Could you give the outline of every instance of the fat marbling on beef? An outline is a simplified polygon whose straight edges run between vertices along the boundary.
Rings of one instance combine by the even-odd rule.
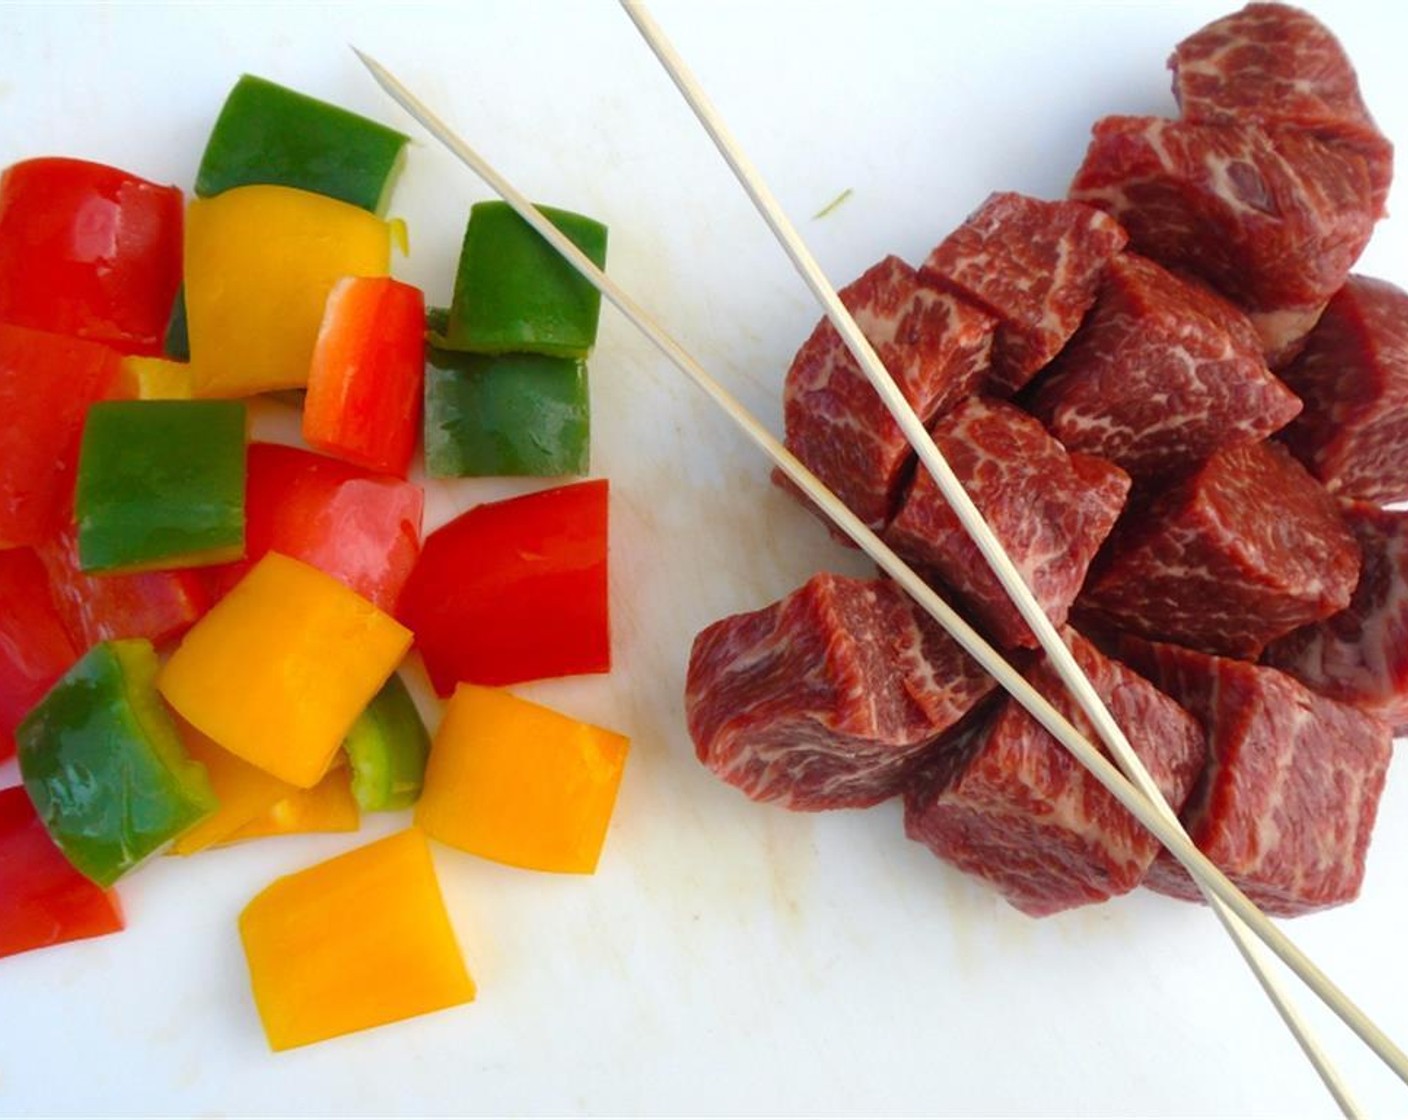
[[[994,688],[996,683],[893,583],[821,574],[771,607],[717,621],[695,638],[686,681],[686,720],[700,760],[724,780],[758,801],[770,801],[798,811],[870,806],[897,793],[914,758]]]
[[[1081,586],[1091,562],[1122,510],[1130,485],[1129,477],[1115,465],[1094,456],[1069,452],[1032,417],[1003,401],[974,397],[939,419],[931,430],[939,449],[1052,621],[1061,626]],[[883,536],[901,557],[953,590],[999,645],[1036,647],[1036,640],[927,471],[918,471],[900,510]]]
[[[1242,313],[1215,294],[1135,254],[1125,253],[1111,262],[1096,302],[1077,334],[1036,386],[1029,407],[1066,446],[1109,458],[1138,479],[1158,479],[1193,466],[1224,446],[1257,441],[1278,430],[1300,411],[1300,401],[1267,370],[1254,328]]]
[[[992,883],[1016,908],[1037,917],[1127,893],[1140,883],[1161,846],[1078,761],[1010,697],[989,718],[973,720],[952,743],[942,743],[921,764],[905,793],[905,833],[949,862]],[[1205,743],[1196,722],[1174,702],[1131,670],[1097,652],[1086,640],[1068,628],[1062,636],[1175,812],[1182,805],[1204,763]],[[1030,682],[1089,737],[1095,736],[1044,656],[1027,675]]]
[[[1176,646],[1125,640],[1119,653],[1198,719],[1208,739],[1208,766],[1180,815],[1192,840],[1252,901],[1273,915],[1292,916],[1350,901],[1359,893],[1368,847],[1391,753],[1391,733],[1387,725],[1355,708],[1317,694],[1276,669],[1203,654]],[[1183,867],[1165,851],[1155,862],[1145,885],[1157,891],[1193,901],[1201,897]]]

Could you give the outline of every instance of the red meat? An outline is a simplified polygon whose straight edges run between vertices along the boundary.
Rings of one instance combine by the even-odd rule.
[[[1358,547],[1341,521],[1332,498],[1281,448],[1273,444],[1248,444],[1217,453],[1192,476],[1160,495],[1114,535],[1078,606],[1118,629],[1230,656],[1256,657],[1267,642],[1300,626],[1330,616],[1348,605],[1359,573]]]
[[[1090,563],[1123,508],[1131,481],[1123,471],[1103,459],[1066,451],[1034,418],[1000,401],[972,398],[940,419],[933,428],[934,439],[957,476],[1053,622],[1060,626],[1080,589]],[[911,564],[930,570],[958,594],[1000,645],[1036,647],[1037,642],[929,475],[919,470],[904,504],[885,534],[888,543]]]
[[[923,279],[943,285],[999,319],[987,389],[1000,396],[1012,395],[1056,355],[1075,330],[1092,301],[1107,261],[1122,249],[1128,237],[1115,221],[1091,207],[1069,202],[1039,200],[1016,193],[994,193],[929,255],[920,272]]]
[[[1121,653],[1198,719],[1209,741],[1208,767],[1181,814],[1193,842],[1254,902],[1272,915],[1291,916],[1351,901],[1358,893],[1364,873],[1364,862],[1391,753],[1391,733],[1387,725],[1352,707],[1318,695],[1274,669],[1202,654],[1178,647],[1130,641],[1121,645]],[[1159,892],[1194,901],[1201,897],[1185,870],[1165,852],[1151,869],[1146,885]]]
[[[781,601],[757,611],[722,619],[699,634],[694,641],[686,684],[686,719],[701,762],[750,797],[800,811],[869,806],[897,793],[914,758],[994,688],[996,683],[892,583],[820,574]]]
[[[833,325],[823,319],[795,357],[785,379],[784,414],[787,447],[872,528],[880,529],[894,512],[902,479],[914,455],[899,427],[865,377]],[[906,398],[925,423],[976,390],[987,368],[995,321],[949,294],[921,284],[915,271],[893,255],[879,262],[839,294]]]
[[[1285,425],[1301,409],[1297,398],[1267,370],[1254,329],[1243,314],[1216,295],[1134,254],[1124,254],[1111,262],[1097,302],[1079,332],[1035,390],[1030,407],[1066,446],[1109,458],[1137,478],[1158,478],[1195,465],[1222,447],[1259,440]]]
[[[1324,142],[1341,145],[1364,156],[1368,164],[1374,189],[1375,217],[1382,217],[1393,170],[1393,146],[1380,132],[1363,102],[1355,72],[1341,44],[1323,24],[1306,12],[1282,4],[1256,3],[1210,24],[1178,44],[1168,63],[1174,74],[1174,92],[1186,120],[1203,123],[1252,122],[1266,126],[1305,130]]]
[[[936,855],[992,883],[1015,907],[1035,917],[1127,893],[1140,883],[1161,846],[1072,755],[1009,698],[987,719],[973,725],[957,744],[925,761],[905,794],[906,835],[927,845]],[[1124,666],[1101,655],[1074,631],[1063,636],[1175,812],[1182,805],[1203,765],[1206,746],[1196,722],[1178,705]],[[1027,676],[1034,686],[1088,735],[1092,732],[1044,658]]]
[[[1408,499],[1408,292],[1383,281],[1354,275],[1332,299],[1297,359],[1281,372],[1286,382],[1302,399],[1306,408],[1282,435],[1283,442],[1333,494],[1385,504]]]
[[[1361,575],[1348,608],[1326,620],[1301,628],[1270,644],[1263,657],[1264,663],[1283,670],[1321,694],[1355,706],[1398,728],[1408,726],[1408,512],[1385,511],[1364,502],[1342,506],[1343,521],[1357,539],[1362,555]]]

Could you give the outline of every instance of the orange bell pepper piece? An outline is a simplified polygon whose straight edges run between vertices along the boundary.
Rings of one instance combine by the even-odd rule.
[[[297,788],[275,777],[224,749],[188,723],[177,718],[178,729],[189,756],[204,766],[219,805],[216,811],[178,837],[168,850],[171,855],[190,855],[229,840],[234,832],[267,812],[275,805],[296,792]]]
[[[224,839],[225,844],[276,836],[313,833],[356,832],[360,825],[360,810],[352,792],[350,767],[335,764],[318,784],[308,790],[290,789],[289,794],[237,828]]]

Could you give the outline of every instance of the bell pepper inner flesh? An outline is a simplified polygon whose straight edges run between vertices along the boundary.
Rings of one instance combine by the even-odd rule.
[[[334,765],[316,785],[309,789],[293,789],[285,796],[231,832],[221,843],[235,843],[278,836],[317,833],[356,832],[360,825],[359,806],[352,792],[348,767]]]
[[[399,674],[393,674],[354,724],[343,744],[351,769],[351,792],[362,811],[389,811],[410,807],[418,798],[422,788],[430,738],[414,702]]]
[[[243,555],[246,416],[244,403],[231,401],[103,401],[90,408],[82,439],[75,502],[80,562],[85,572],[137,571],[220,563]]]
[[[138,400],[188,400],[194,396],[191,366],[186,362],[154,357],[127,356],[121,362],[121,397]]]
[[[238,919],[255,1003],[271,1049],[281,1051],[473,1001],[476,988],[462,958],[440,891],[428,843],[421,831],[411,828],[275,881],[248,904]]]
[[[188,759],[177,731],[155,691],[157,657],[149,641],[135,640],[99,643],[74,665],[25,719],[17,731],[21,777],[38,813],[67,859],[94,883],[107,887],[217,808],[204,768]]]
[[[188,856],[228,841],[238,830],[265,814],[274,806],[297,791],[295,787],[278,779],[227,751],[185,721],[178,718],[177,726],[188,755],[204,767],[218,804],[215,811],[176,838],[169,850],[170,854]]]
[[[0,763],[15,753],[14,733],[21,721],[80,656],[51,595],[49,581],[43,564],[34,550],[23,548],[0,551],[0,671]]]

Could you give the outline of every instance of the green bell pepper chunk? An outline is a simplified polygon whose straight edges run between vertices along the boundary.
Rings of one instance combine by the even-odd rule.
[[[92,881],[105,888],[218,807],[203,766],[188,759],[178,733],[155,691],[158,660],[149,640],[137,639],[99,643],[77,662],[22,722],[16,733],[21,777],[40,818],[68,859]]]
[[[430,747],[430,738],[414,702],[399,675],[393,674],[352,726],[343,745],[352,769],[351,790],[362,811],[400,810],[411,805],[419,798]]]
[[[601,294],[505,203],[494,201],[473,205],[466,229],[443,346],[448,348],[482,353],[525,351],[559,357],[584,358],[596,341]],[[608,228],[592,219],[563,210],[541,207],[541,212],[599,267],[605,267]]]
[[[409,137],[359,115],[251,75],[243,75],[232,89],[211,133],[196,178],[195,195],[208,198],[236,187],[259,184],[287,186],[329,196],[378,214],[383,213]]]
[[[85,571],[133,571],[220,563],[241,558],[244,549],[245,405],[237,401],[102,401],[90,407],[81,443],[75,501],[80,567]]]
[[[445,350],[428,346],[424,396],[424,440],[427,475],[438,478],[463,477],[586,475],[590,469],[590,406],[586,363],[581,360],[532,354],[479,355]]]

